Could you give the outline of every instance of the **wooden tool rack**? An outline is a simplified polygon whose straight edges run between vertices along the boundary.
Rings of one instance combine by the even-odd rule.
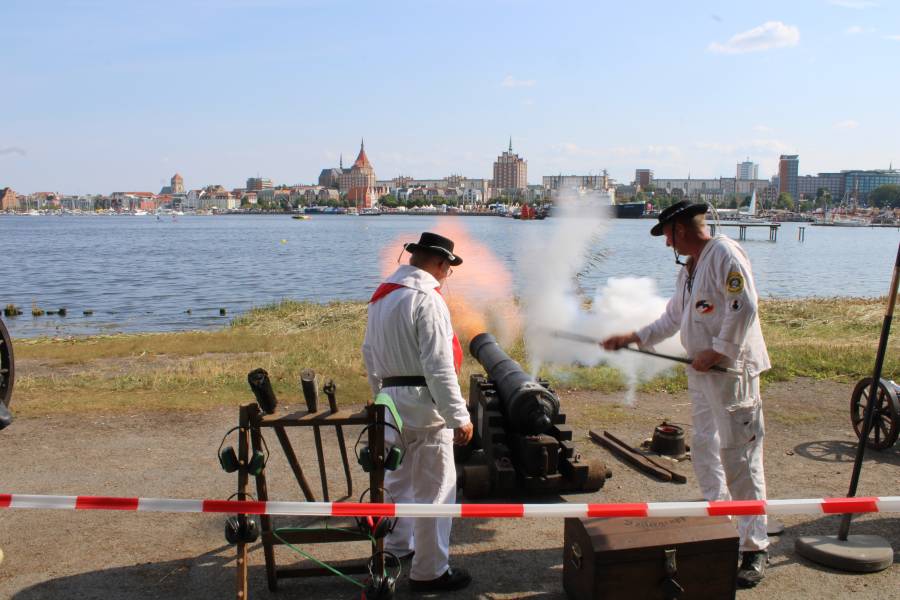
[[[265,415],[255,403],[240,407],[240,421],[238,457],[242,465],[246,465],[251,451],[263,451],[262,430],[268,428],[274,431],[295,478],[307,502],[316,501],[287,433],[288,428],[313,427],[318,442],[321,428],[334,428],[337,433],[345,425],[371,426],[368,430],[368,444],[372,450],[373,468],[369,474],[369,502],[383,503],[384,462],[384,406],[368,404],[360,412],[341,410],[299,411],[284,415]],[[273,591],[277,590],[278,579],[334,575],[331,571],[319,566],[299,567],[280,567],[276,565],[274,547],[283,541],[292,544],[312,544],[371,541],[366,534],[339,530],[291,531],[279,533],[280,540],[275,536],[271,515],[261,515],[260,521],[268,587]],[[248,599],[247,563],[248,544],[237,543],[237,600]],[[238,470],[238,498],[244,500],[249,496],[250,476],[245,467]],[[264,468],[255,478],[257,499],[262,503],[268,500],[266,473]],[[373,572],[380,572],[384,570],[383,539],[376,539],[373,555]],[[340,570],[347,574],[368,574],[368,561],[358,563],[340,565]],[[320,473],[324,473],[324,458],[320,443],[316,443]],[[328,493],[323,474],[323,492],[327,499]],[[238,515],[239,520],[243,526],[248,516]]]

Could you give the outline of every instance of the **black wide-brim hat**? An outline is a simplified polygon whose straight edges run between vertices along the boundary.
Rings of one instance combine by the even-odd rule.
[[[685,219],[690,218],[698,214],[703,214],[707,212],[709,207],[706,203],[692,203],[688,201],[680,201],[661,211],[658,217],[658,223],[651,228],[651,236],[659,236],[663,235],[663,229],[665,225],[677,219]]]
[[[454,246],[454,242],[448,238],[431,232],[423,232],[420,237],[418,243],[408,243],[404,244],[404,249],[412,253],[418,251],[423,251],[439,255],[447,258],[451,266],[457,266],[463,263],[462,258],[453,253]]]

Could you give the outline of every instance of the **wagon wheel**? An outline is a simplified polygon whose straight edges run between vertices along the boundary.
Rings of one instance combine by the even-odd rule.
[[[0,319],[0,402],[7,406],[9,405],[12,393],[15,378],[13,349],[10,337],[4,323]]]
[[[877,388],[872,429],[867,440],[867,445],[871,448],[879,450],[890,448],[897,440],[900,435],[900,405],[896,391],[892,382],[882,378]],[[852,394],[850,407],[851,411],[851,420],[858,439],[862,437],[864,425],[865,411],[869,401],[869,395],[872,378],[868,377],[859,381]]]

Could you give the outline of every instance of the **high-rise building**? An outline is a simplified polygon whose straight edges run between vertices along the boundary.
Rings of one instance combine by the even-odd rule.
[[[503,152],[493,164],[493,187],[498,193],[509,192],[524,192],[527,188],[527,162],[512,151],[512,141],[510,137],[509,147],[508,151]]]
[[[653,184],[653,171],[650,169],[635,169],[635,185],[641,189],[646,189]]]
[[[267,178],[256,177],[252,177],[247,179],[246,184],[246,191],[255,191],[257,192],[266,189],[273,189],[273,184],[271,180]]]
[[[741,180],[753,180],[758,179],[758,164],[752,163],[749,159],[736,165],[736,179]]]
[[[798,185],[797,181],[799,165],[799,155],[781,155],[779,162],[779,193],[788,192],[794,200],[798,200]]]

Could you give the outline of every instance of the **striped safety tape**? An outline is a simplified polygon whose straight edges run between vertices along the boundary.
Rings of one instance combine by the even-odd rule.
[[[0,508],[68,509],[73,510],[114,510],[181,513],[231,513],[276,515],[361,517],[365,516],[483,518],[568,517],[670,517],[741,515],[775,515],[869,513],[873,512],[892,513],[900,512],[900,496],[839,498],[693,502],[610,503],[600,504],[567,503],[547,504],[401,504],[375,503],[253,501],[143,498],[92,496],[65,496],[10,494],[0,494]]]

